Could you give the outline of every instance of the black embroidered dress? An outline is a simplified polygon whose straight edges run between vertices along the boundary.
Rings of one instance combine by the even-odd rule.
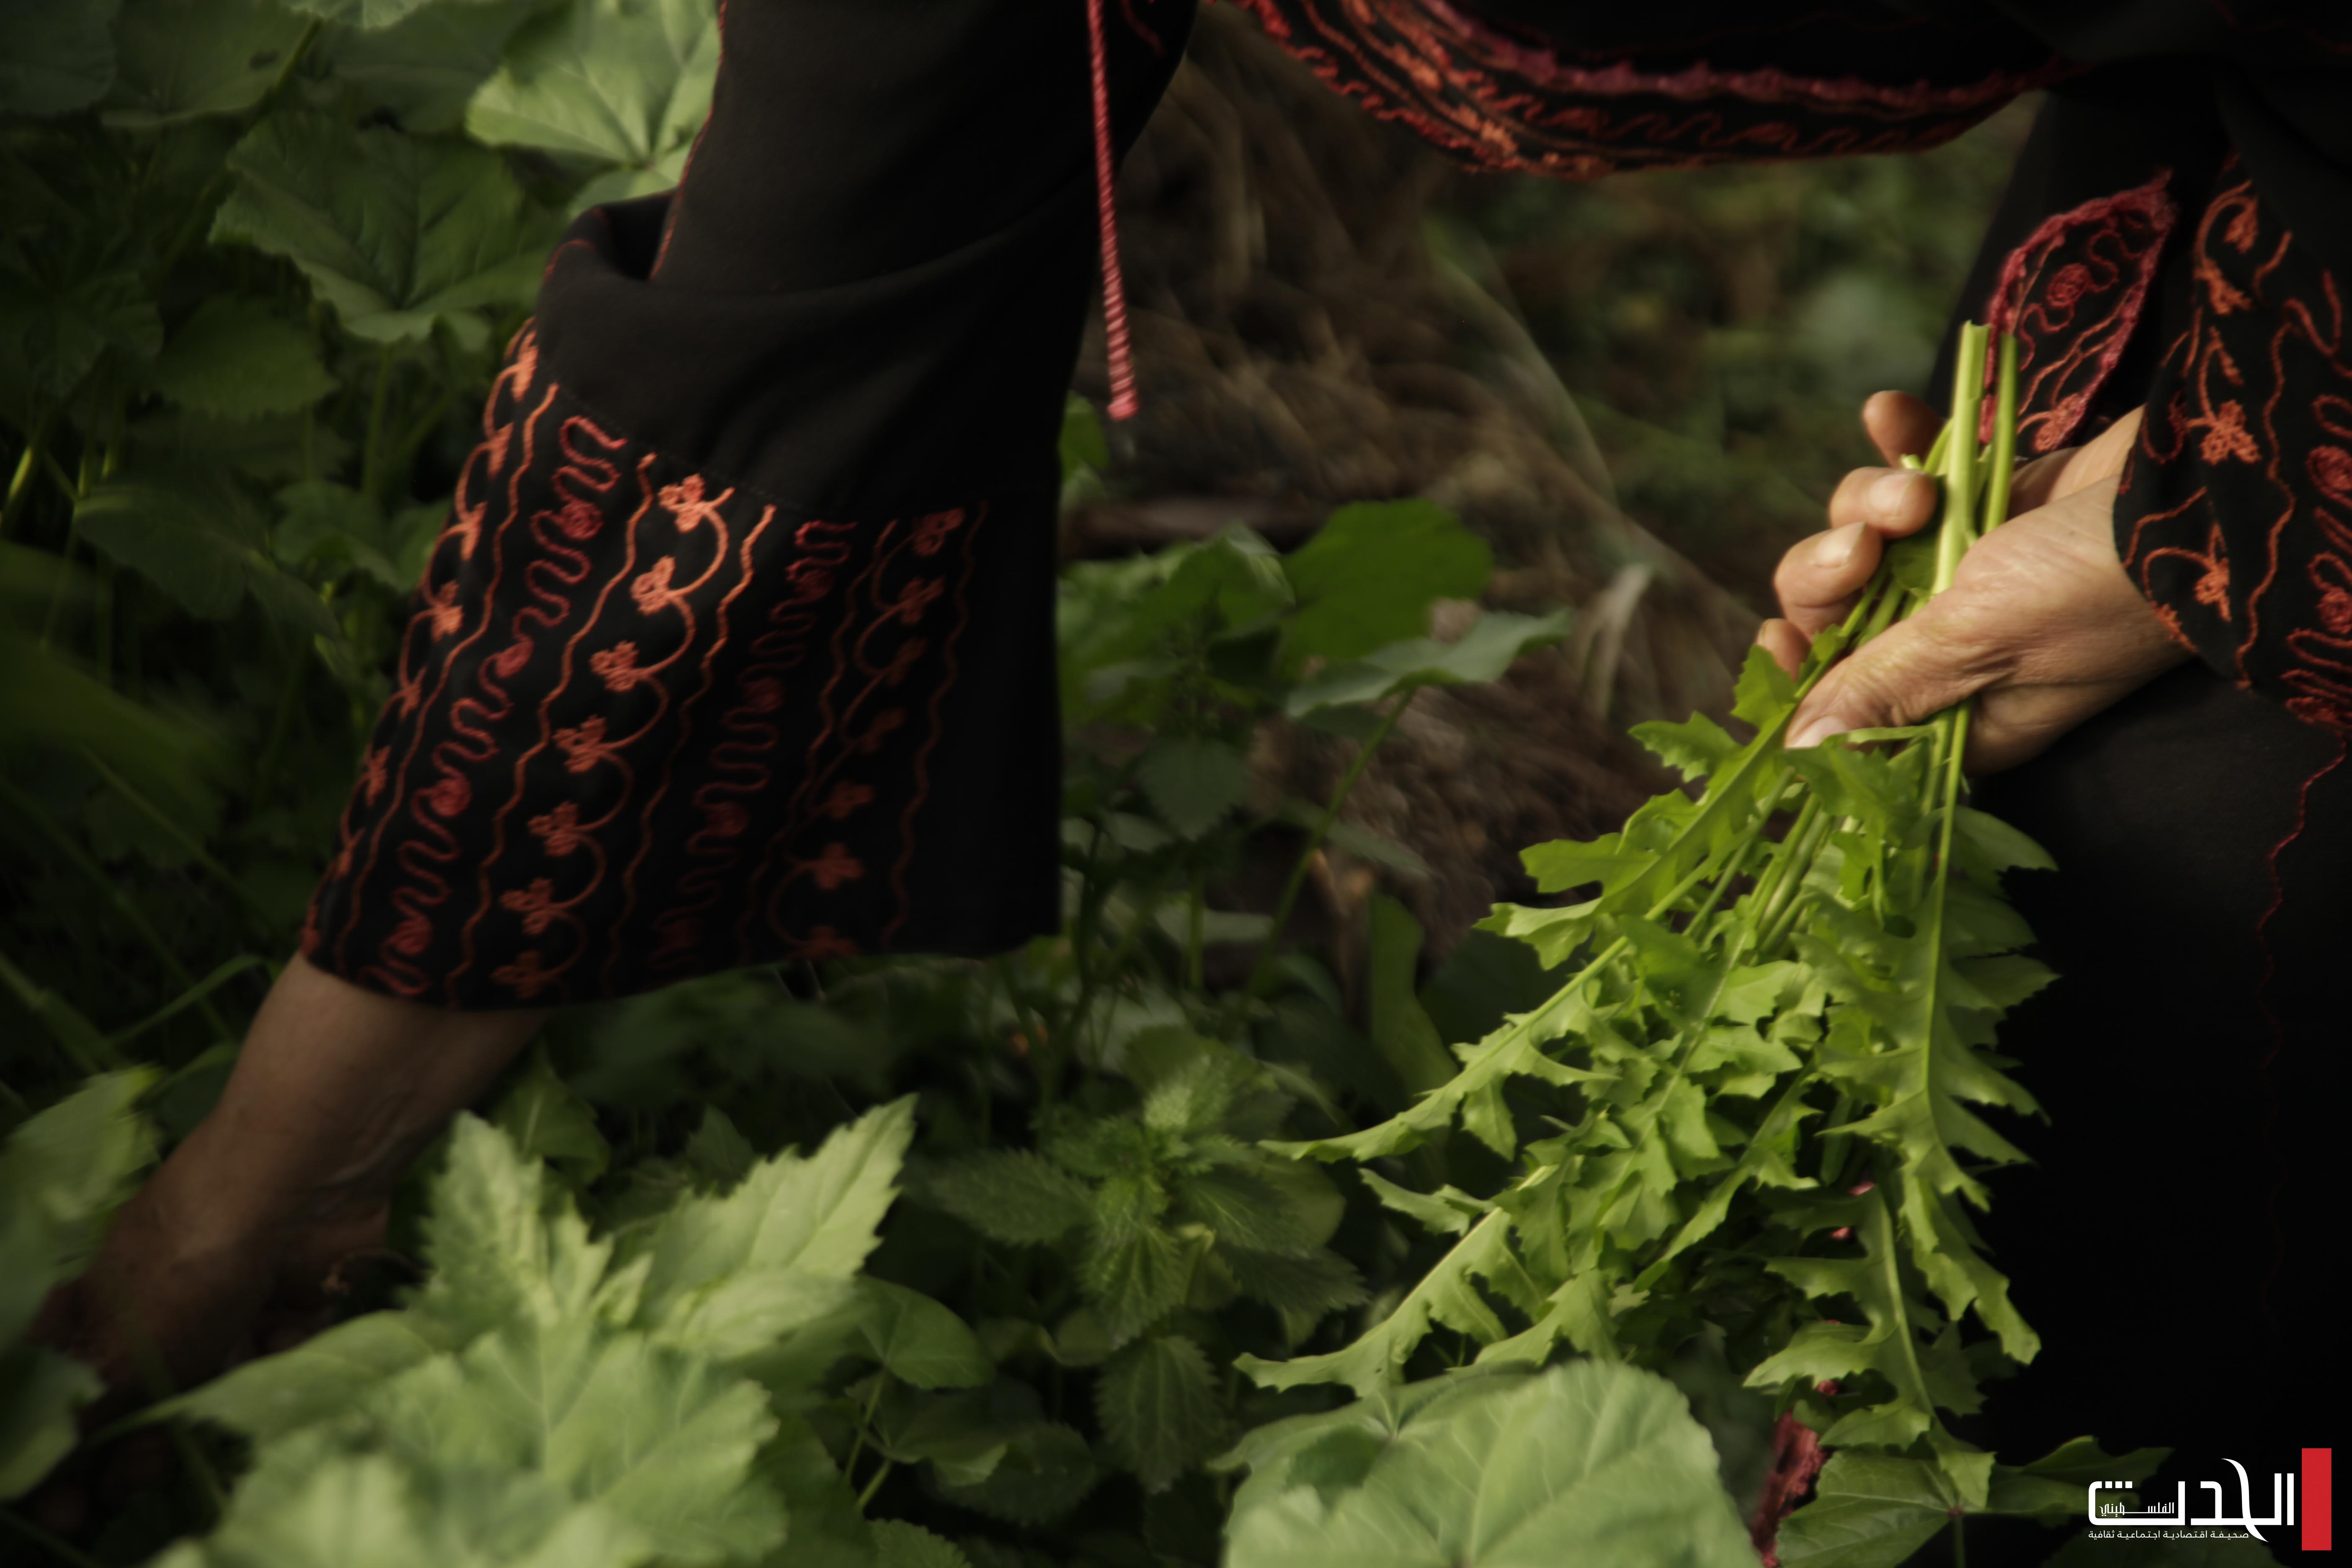
[[[489,404],[305,937],[311,961],[365,987],[474,1009],[609,997],[735,964],[877,951],[999,951],[1056,924],[1058,754],[1052,637],[1055,433],[1100,252],[1096,162],[1139,130],[1181,52],[1193,0],[730,0],[715,109],[679,193],[589,212],[564,239]],[[2031,451],[2076,443],[2134,406],[2147,414],[2115,513],[2120,558],[2197,661],[2150,685],[1983,792],[1988,805],[2048,843],[2066,872],[2019,890],[2063,982],[2020,1013],[2005,1037],[2064,1134],[2003,1183],[2000,1257],[2053,1348],[2033,1375],[2054,1410],[2116,1412],[2110,1437],[2169,1443],[2216,1410],[2308,1408],[2292,1356],[2322,1338],[2333,1179],[2319,1160],[2346,1088],[2337,968],[2352,923],[2352,363],[2343,334],[2352,261],[2352,6],[2312,0],[1664,0],[1631,8],[1539,0],[1235,0],[1335,89],[1477,168],[1583,178],[1622,170],[1916,150],[1947,140],[2031,89],[2049,95],[1958,311],[2021,337]],[[2158,1365],[2205,1324],[2249,1344],[2240,1395],[2108,1375],[2100,1351]],[[2105,1263],[2084,1247],[2092,1215],[2112,1245]]]

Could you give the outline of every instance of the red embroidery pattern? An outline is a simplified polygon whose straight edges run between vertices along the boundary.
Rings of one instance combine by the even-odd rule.
[[[1316,71],[1327,84],[1379,117],[1402,122],[1451,156],[1477,167],[1585,180],[1617,171],[1916,150],[1949,140],[2019,94],[2070,74],[2073,68],[2047,56],[1949,85],[1807,76],[1770,67],[1721,68],[1701,61],[1648,69],[1625,60],[1578,65],[1540,41],[1481,20],[1449,0],[1237,0],[1276,42]]]
[[[402,647],[394,689],[344,816],[340,846],[306,924],[305,951],[331,970],[394,994],[461,1006],[551,1003],[613,995],[718,968],[887,947],[909,915],[905,877],[964,616],[961,595],[985,508],[877,521],[780,521],[779,508],[612,435],[552,384],[536,384],[535,337],[526,329],[499,378]]]
[[[2020,447],[2043,454],[2063,447],[2079,429],[2095,395],[2110,377],[2139,322],[2166,240],[2177,222],[2177,211],[2165,192],[2171,172],[2160,169],[2147,184],[2049,217],[2007,258],[1987,307],[1987,322],[2020,340]],[[1985,412],[1987,439],[1993,412],[1989,403]]]
[[[2344,301],[2337,279],[2260,203],[2250,182],[2231,167],[2202,216],[2194,239],[2193,299],[2187,325],[2165,353],[2116,509],[2119,553],[2174,634],[2230,679],[2278,694],[2300,718],[2352,731],[2352,363],[2347,363]]]

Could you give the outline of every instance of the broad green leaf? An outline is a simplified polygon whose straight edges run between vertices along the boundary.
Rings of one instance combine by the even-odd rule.
[[[1352,1263],[1328,1248],[1300,1256],[1254,1253],[1227,1247],[1217,1255],[1245,1296],[1307,1321],[1319,1319],[1327,1313],[1360,1304],[1368,1295],[1362,1278]]]
[[[478,1334],[515,1318],[551,1324],[604,1308],[620,1313],[627,1304],[605,1291],[605,1269],[613,1255],[610,1242],[591,1241],[585,1226],[567,1200],[549,1194],[546,1166],[520,1157],[508,1135],[472,1115],[460,1115],[451,1131],[446,1165],[430,1185],[427,1212],[423,1224],[425,1253],[435,1272],[416,1302],[455,1333]]]
[[[1440,598],[1475,598],[1483,593],[1493,570],[1492,551],[1444,508],[1418,500],[1353,504],[1335,510],[1314,537],[1282,563],[1298,605],[1288,632],[1287,652],[1294,663],[1313,656],[1339,660],[1360,658],[1400,639],[1418,639],[1427,631],[1430,608]]]
[[[436,0],[284,0],[289,8],[334,23],[365,30],[382,29],[398,24],[420,8],[435,5]],[[442,0],[444,9],[448,7],[448,0]],[[467,0],[457,0],[461,6]]]
[[[720,49],[716,5],[709,0],[567,0],[566,4],[519,30],[508,47],[504,66],[474,95],[466,127],[476,139],[494,145],[520,146],[593,161],[614,171],[582,194],[583,206],[676,185],[709,107]]]
[[[609,1163],[611,1150],[598,1129],[593,1110],[557,1077],[542,1046],[532,1050],[525,1066],[500,1100],[490,1119],[493,1125],[507,1134],[522,1159],[547,1162],[583,1186],[602,1174]]]
[[[472,1336],[430,1313],[383,1311],[366,1314],[333,1327],[285,1352],[247,1362],[211,1382],[151,1408],[148,1419],[190,1416],[213,1421],[251,1438],[268,1439],[342,1415],[358,1397],[391,1377],[424,1363],[436,1353],[458,1349]]]
[[[533,298],[552,228],[548,216],[533,208],[498,156],[481,149],[411,137],[387,128],[352,129],[337,120],[305,110],[272,113],[243,139],[228,156],[236,183],[215,217],[214,239],[243,241],[294,262],[353,334],[386,344],[422,339],[441,322],[476,347],[487,340],[481,307],[520,307]]]
[[[1084,1437],[1069,1426],[1040,1422],[1015,1435],[1006,1445],[1004,1453],[984,1480],[970,1485],[942,1485],[941,1493],[953,1501],[1013,1524],[1033,1528],[1049,1525],[1069,1512],[1100,1479],[1102,1473]]]
[[[747,1176],[758,1163],[759,1155],[727,1114],[715,1106],[705,1107],[703,1119],[680,1152],[680,1163],[716,1186],[730,1189]]]
[[[1197,838],[1223,821],[1244,799],[1252,781],[1247,763],[1239,751],[1223,742],[1190,737],[1162,736],[1150,745],[1137,763],[1136,781],[1162,819],[1182,837]]]
[[[1370,702],[1424,686],[1477,684],[1496,680],[1522,653],[1531,647],[1558,640],[1569,630],[1570,618],[1564,612],[1536,618],[1507,612],[1486,612],[1456,642],[1444,643],[1424,637],[1391,644],[1354,662],[1336,665],[1300,683],[1286,699],[1286,710],[1295,717],[1331,705]]]
[[[155,355],[163,341],[160,319],[146,285],[135,272],[116,268],[69,277],[12,270],[0,270],[0,345],[19,362],[8,375],[38,396],[60,400],[76,390],[110,349],[132,363],[143,363]]]
[[[1861,1450],[1834,1452],[1815,1481],[1813,1500],[1789,1517],[1780,1527],[1777,1547],[1785,1568],[1895,1568],[1938,1533],[1951,1528],[1953,1512],[1965,1505],[1939,1468],[1931,1463]]]
[[[860,1310],[859,1329],[870,1354],[893,1376],[919,1389],[973,1387],[986,1383],[993,1376],[994,1367],[972,1330],[950,1310],[922,1293],[877,1279],[862,1278],[857,1282]]]
[[[240,113],[257,105],[285,67],[287,55],[302,39],[307,21],[271,0],[122,0],[114,33],[118,71],[103,105],[109,123],[132,129],[153,129],[207,115]]]
[[[969,1559],[956,1544],[917,1525],[900,1520],[877,1521],[872,1527],[877,1568],[972,1568]]]
[[[16,1127],[0,1153],[0,1343],[11,1342],[25,1331],[51,1285],[77,1276],[87,1267],[110,1215],[127,1195],[133,1177],[153,1156],[152,1132],[136,1107],[155,1079],[152,1070],[137,1069],[94,1077],[74,1093]],[[53,1375],[27,1370],[24,1375],[54,1389]]]
[[[249,596],[270,617],[305,633],[336,640],[341,628],[316,590],[280,569],[262,549],[258,516],[233,480],[220,473],[197,470],[131,470],[98,482],[74,510],[74,530],[119,563],[140,572],[195,616],[225,620]]]
[[[656,1557],[657,1546],[601,1504],[575,1502],[536,1474],[426,1471],[385,1454],[352,1453],[309,1444],[293,1456],[264,1452],[261,1468],[240,1486],[218,1531],[205,1542],[184,1541],[156,1561],[155,1568],[277,1568],[289,1564],[332,1564],[339,1568],[637,1568]]]
[[[1123,1235],[1093,1237],[1081,1261],[1080,1278],[1088,1296],[1100,1311],[1114,1343],[1123,1343],[1175,1309],[1187,1296],[1199,1252],[1196,1246],[1157,1224],[1140,1226]]]
[[[110,31],[120,0],[11,0],[0,8],[0,113],[41,116],[67,113],[91,104],[104,94],[114,75],[115,55]]]
[[[1375,894],[1370,904],[1369,1009],[1371,1038],[1408,1091],[1419,1093],[1436,1089],[1454,1076],[1454,1065],[1417,996],[1419,962],[1424,940],[1423,928],[1402,903],[1383,894]]]
[[[459,130],[473,94],[498,68],[510,37],[524,21],[561,0],[441,0],[417,9],[392,26],[376,30],[335,29],[315,46],[331,61],[335,77],[395,116],[402,128],[423,135]]]
[[[877,1241],[878,1225],[896,1194],[898,1172],[913,1131],[911,1097],[869,1111],[854,1122],[835,1129],[813,1156],[787,1152],[759,1163],[730,1194],[688,1197],[630,1238],[633,1260],[646,1268],[638,1321],[662,1339],[719,1359],[756,1364],[773,1387],[799,1389],[813,1382],[856,1336],[858,1317],[853,1281]]]
[[[425,1458],[437,1468],[537,1471],[579,1502],[596,1502],[669,1559],[683,1563],[715,1563],[771,1549],[784,1538],[784,1518],[779,1500],[753,1480],[753,1457],[777,1426],[757,1384],[636,1335],[576,1318],[551,1324],[515,1321],[457,1357],[437,1357],[363,1395],[361,1410],[393,1448]]]
[[[1621,1365],[1586,1361],[1536,1375],[1468,1378],[1404,1417],[1361,1471],[1361,1483],[1318,1487],[1293,1458],[1286,1489],[1245,1496],[1230,1526],[1225,1563],[1232,1568],[1547,1568],[1565,1563],[1640,1563],[1643,1568],[1752,1568],[1756,1554],[1717,1476],[1716,1452],[1679,1392],[1664,1380]]]
[[[1324,1238],[1314,1232],[1305,1216],[1292,1210],[1280,1189],[1255,1171],[1229,1163],[1178,1177],[1173,1185],[1176,1213],[1182,1218],[1204,1226],[1214,1234],[1219,1246],[1282,1256],[1303,1256],[1318,1249]]]
[[[1108,469],[1110,459],[1107,437],[1100,419],[1091,404],[1075,393],[1066,396],[1059,444],[1062,480],[1066,485],[1083,469]]]
[[[218,296],[204,303],[165,345],[152,373],[157,389],[172,401],[204,413],[236,418],[298,411],[335,391],[337,384],[321,364],[309,334],[258,301]]]
[[[1151,1491],[1162,1490],[1216,1450],[1224,1438],[1225,1416],[1216,1375],[1201,1346],[1188,1337],[1173,1334],[1147,1337],[1116,1354],[1097,1377],[1095,1393],[1097,1414],[1113,1455]]]
[[[955,1215],[993,1240],[1011,1245],[1038,1245],[1058,1240],[1087,1222],[1092,1208],[1087,1185],[1041,1157],[1025,1151],[994,1150],[957,1159],[926,1177],[919,1189],[923,1203]]]
[[[0,1502],[11,1500],[32,1489],[74,1447],[78,1439],[75,1412],[99,1396],[103,1388],[96,1374],[80,1363],[42,1347],[18,1344],[0,1352]]]

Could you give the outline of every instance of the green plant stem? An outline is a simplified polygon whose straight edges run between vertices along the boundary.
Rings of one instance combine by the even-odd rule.
[[[877,1371],[874,1375],[873,1386],[853,1437],[852,1447],[842,1466],[842,1474],[845,1478],[853,1474],[855,1465],[861,1456],[868,1438],[873,1422],[887,1382],[887,1373]]]
[[[1359,752],[1311,829],[1278,900],[1267,932],[1244,991],[1246,997],[1262,997],[1271,981],[1273,962],[1278,952],[1288,921],[1309,872],[1314,857],[1318,853],[1346,802],[1376,752],[1393,731],[1414,694],[1410,690],[1400,696],[1359,749]]]
[[[32,824],[86,877],[152,952],[165,971],[184,993],[197,984],[168,944],[130,897],[40,803],[5,779],[0,779],[0,802]],[[207,998],[195,1004],[217,1039],[234,1040],[236,1037]]]
[[[5,504],[0,504],[0,537],[5,537],[16,518],[20,505],[29,491],[33,475],[41,467],[54,409],[46,407],[33,423],[6,491]]]
[[[372,500],[381,502],[381,490],[383,481],[383,434],[394,355],[394,348],[388,343],[379,353],[377,370],[365,431],[362,467],[362,491]]]
[[[893,1471],[894,1466],[892,1461],[886,1458],[881,1462],[859,1494],[857,1501],[861,1514],[870,1503],[883,1483]]]
[[[1956,1511],[1951,1518],[1950,1531],[1951,1543],[1951,1558],[1954,1568],[1967,1568],[1967,1553],[1965,1530],[1965,1514]]]

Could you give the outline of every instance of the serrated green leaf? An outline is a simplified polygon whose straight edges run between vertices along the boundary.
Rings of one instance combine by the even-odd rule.
[[[422,339],[440,322],[474,346],[487,340],[482,307],[520,307],[533,299],[552,227],[549,217],[533,208],[498,156],[481,149],[416,138],[381,126],[356,130],[310,111],[282,110],[265,119],[233,149],[227,162],[237,181],[214,221],[214,239],[242,241],[294,262],[353,334],[386,344]]]
[[[97,1375],[80,1363],[42,1347],[18,1344],[0,1352],[0,1502],[12,1500],[31,1490],[74,1447],[79,1436],[75,1413],[104,1391]]]
[[[1368,1294],[1362,1278],[1352,1263],[1327,1247],[1303,1256],[1263,1254],[1227,1248],[1218,1254],[1244,1295],[1287,1314],[1310,1321],[1364,1301]]]
[[[532,1050],[523,1069],[502,1096],[491,1117],[492,1123],[508,1135],[521,1159],[545,1162],[564,1172],[573,1182],[584,1185],[602,1174],[610,1162],[610,1148],[598,1129],[593,1110],[556,1076],[543,1047]]]
[[[258,301],[223,297],[205,301],[165,345],[152,373],[157,389],[172,401],[204,413],[233,418],[299,411],[334,391],[337,384],[321,364],[309,334]]]
[[[1209,1227],[1220,1246],[1285,1256],[1302,1256],[1317,1249],[1324,1239],[1314,1233],[1305,1216],[1292,1210],[1280,1188],[1254,1171],[1240,1166],[1220,1165],[1177,1178],[1173,1184],[1176,1213],[1183,1218]]]
[[[155,129],[205,116],[245,112],[261,100],[305,31],[306,20],[270,0],[122,0],[114,33],[118,68],[103,106],[107,122],[131,129]]]
[[[1528,1377],[1493,1375],[1463,1379],[1403,1418],[1361,1469],[1360,1484],[1318,1488],[1291,1468],[1292,1485],[1270,1495],[1244,1489],[1228,1535],[1228,1568],[1529,1568],[1580,1562],[1640,1563],[1644,1568],[1752,1568],[1756,1552],[1718,1480],[1714,1448],[1677,1390],[1660,1378],[1613,1363],[1584,1362]]]
[[[537,1474],[433,1473],[383,1454],[342,1452],[310,1444],[295,1455],[265,1453],[261,1468],[233,1494],[228,1514],[215,1535],[203,1542],[183,1541],[156,1561],[156,1568],[260,1568],[278,1564],[333,1563],[345,1568],[638,1568],[656,1556],[657,1546],[598,1503],[574,1501]]]
[[[1885,1379],[1892,1393],[1882,1404],[1850,1411],[1822,1436],[1832,1447],[1866,1444],[1906,1445],[1934,1426],[1936,1404],[1921,1363],[1920,1314],[1902,1282],[1894,1228],[1883,1192],[1874,1190],[1853,1200],[1852,1229],[1863,1256],[1855,1258],[1780,1258],[1766,1265],[1811,1297],[1848,1298],[1859,1305],[1868,1320],[1867,1326],[1822,1321],[1803,1326],[1783,1350],[1759,1363],[1747,1376],[1750,1387],[1779,1388],[1796,1380],[1811,1384],[1874,1372]]]
[[[1330,705],[1373,702],[1425,686],[1481,684],[1496,680],[1527,650],[1565,637],[1571,622],[1564,612],[1538,618],[1500,611],[1485,613],[1458,639],[1449,644],[1423,637],[1390,644],[1355,661],[1334,666],[1299,683],[1286,700],[1286,710],[1295,718]]]
[[[428,1210],[423,1224],[425,1257],[435,1271],[417,1304],[456,1331],[479,1333],[516,1317],[550,1323],[585,1313],[596,1299],[612,1250],[609,1243],[590,1241],[585,1226],[567,1200],[550,1196],[544,1165],[520,1159],[508,1136],[478,1118],[462,1114],[452,1127],[446,1165],[430,1184]]]
[[[970,1485],[943,1485],[940,1491],[951,1500],[1010,1523],[1033,1528],[1046,1526],[1066,1515],[1100,1480],[1102,1473],[1082,1435],[1066,1426],[1039,1422],[1010,1437],[1003,1457],[983,1481]]]
[[[1239,751],[1224,742],[1183,736],[1161,736],[1138,759],[1136,781],[1162,819],[1182,837],[1199,837],[1222,822],[1244,799],[1252,781],[1247,763]]]
[[[1097,1379],[1095,1394],[1097,1416],[1113,1455],[1151,1491],[1162,1490],[1216,1450],[1223,1441],[1226,1421],[1215,1373],[1197,1342],[1181,1335],[1157,1335],[1141,1340],[1115,1355]]]
[[[1188,1294],[1198,1253],[1197,1246],[1157,1224],[1143,1224],[1118,1233],[1100,1233],[1090,1238],[1080,1264],[1080,1281],[1101,1316],[1113,1344],[1123,1343],[1180,1306]]]
[[[593,161],[614,171],[582,194],[581,206],[675,186],[707,113],[720,54],[717,8],[709,0],[570,0],[560,8],[525,25],[512,37],[501,68],[477,91],[465,119],[470,135],[492,145],[526,147]]]
[[[150,1408],[147,1420],[186,1416],[209,1420],[256,1440],[273,1438],[342,1415],[367,1391],[439,1353],[461,1349],[473,1336],[465,1327],[425,1312],[383,1311],[366,1314],[326,1330],[289,1350],[245,1363],[213,1381]]]
[[[1036,1154],[1024,1151],[991,1151],[958,1159],[926,1177],[919,1191],[923,1203],[956,1215],[992,1239],[1011,1245],[1044,1245],[1058,1240],[1087,1222],[1092,1212],[1092,1194],[1085,1184]]]
[[[16,0],[0,9],[0,113],[42,116],[60,114],[87,107],[103,96],[114,75],[115,57],[110,31],[120,0]]]
[[[877,1521],[872,1526],[877,1568],[971,1568],[970,1559],[954,1543],[919,1526],[900,1520]]]
[[[516,1321],[480,1340],[459,1356],[436,1358],[392,1380],[363,1398],[362,1411],[392,1447],[415,1455],[438,1468],[538,1472],[578,1501],[597,1503],[669,1560],[699,1564],[758,1553],[782,1542],[783,1510],[772,1491],[752,1482],[752,1458],[777,1425],[759,1385],[644,1338],[577,1318],[552,1324]]]
[[[708,1106],[696,1130],[680,1152],[680,1163],[706,1182],[722,1189],[730,1189],[742,1180],[758,1163],[758,1153],[722,1110],[715,1106]]]
[[[1327,1383],[1344,1384],[1362,1395],[1394,1381],[1406,1360],[1437,1323],[1489,1342],[1506,1337],[1505,1328],[1475,1283],[1519,1269],[1509,1251],[1509,1216],[1499,1209],[1482,1219],[1402,1298],[1387,1318],[1341,1351],[1276,1363],[1244,1354],[1234,1364],[1263,1387],[1284,1388]]]
[[[1813,1499],[1781,1524],[1777,1549],[1788,1568],[1895,1568],[1937,1534],[1951,1527],[1953,1511],[1964,1504],[1937,1468],[1931,1463],[1864,1451],[1842,1451],[1832,1454],[1816,1480]]]
[[[1661,761],[1681,773],[1687,781],[1702,780],[1739,749],[1739,743],[1706,715],[1696,714],[1679,723],[1656,721],[1633,725],[1628,732]]]

